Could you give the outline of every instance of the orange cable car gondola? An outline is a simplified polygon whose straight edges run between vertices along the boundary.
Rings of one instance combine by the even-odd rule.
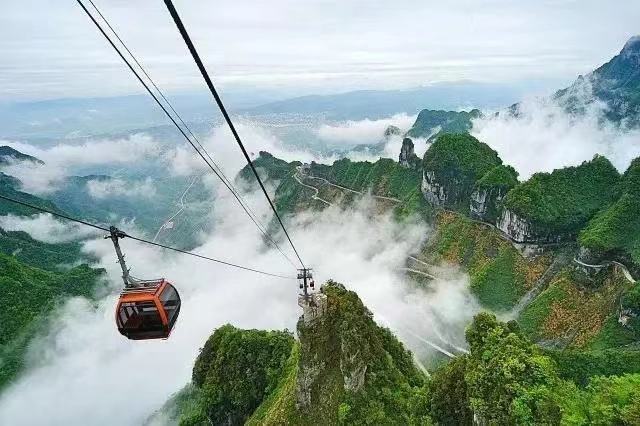
[[[177,320],[180,311],[181,299],[175,287],[163,278],[152,280],[140,280],[131,276],[126,266],[122,252],[117,239],[126,237],[125,233],[112,226],[110,230],[110,235],[104,238],[110,238],[113,242],[123,274],[123,279],[125,286],[120,295],[117,305],[115,315],[116,323],[119,333],[132,340],[163,339],[168,338]]]

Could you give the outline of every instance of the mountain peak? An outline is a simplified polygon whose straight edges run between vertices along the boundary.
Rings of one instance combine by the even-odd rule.
[[[640,56],[640,35],[635,35],[630,38],[625,44],[620,54],[627,58],[634,56]]]

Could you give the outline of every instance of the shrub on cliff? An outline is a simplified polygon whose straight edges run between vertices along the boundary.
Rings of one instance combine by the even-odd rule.
[[[600,210],[611,204],[617,198],[620,177],[614,166],[604,157],[597,155],[591,160],[576,167],[568,167],[555,170],[550,173],[536,173],[527,181],[517,186],[508,193],[504,200],[504,207],[532,224],[549,232],[560,234],[575,234]]]
[[[293,336],[286,332],[275,331],[241,330],[229,325],[225,325],[216,330],[207,341],[201,351],[194,365],[192,378],[193,384],[199,392],[200,409],[191,411],[204,414],[211,424],[242,424],[250,416],[263,400],[276,386],[289,356],[294,342]],[[183,423],[189,423],[188,419],[183,419]]]
[[[623,176],[621,197],[607,209],[596,215],[579,235],[579,241],[581,245],[597,253],[618,252],[630,257],[636,264],[640,264],[640,158],[636,158],[631,164]]]

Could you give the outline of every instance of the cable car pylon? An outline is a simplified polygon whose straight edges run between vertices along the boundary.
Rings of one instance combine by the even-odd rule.
[[[312,268],[302,268],[298,270],[297,278],[299,281],[299,288],[303,290],[303,294],[305,301],[309,302],[309,286],[313,291],[315,288],[315,284],[312,275]]]

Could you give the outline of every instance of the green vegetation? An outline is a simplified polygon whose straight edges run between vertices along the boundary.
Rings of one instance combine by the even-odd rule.
[[[622,180],[622,196],[605,210],[596,215],[582,231],[579,236],[579,243],[593,252],[600,255],[613,254],[622,254],[632,259],[634,263],[640,265],[640,158],[636,158],[625,173]]]
[[[496,152],[492,149],[469,134],[441,134],[424,154],[423,165],[424,172],[432,182],[442,187],[446,196],[446,207],[458,208],[466,213],[469,207],[469,198],[476,182],[495,167],[503,163]]]
[[[441,133],[466,133],[470,131],[472,127],[472,120],[481,116],[481,112],[476,109],[469,111],[462,111],[458,112],[454,111],[432,110],[424,109],[419,113],[417,118],[411,129],[407,132],[407,136],[412,137],[422,137],[435,136]],[[436,135],[431,135],[436,131]]]
[[[52,202],[24,192],[20,191],[20,182],[15,178],[0,172],[0,193],[5,196],[55,212],[61,213],[62,211]],[[14,214],[15,215],[30,215],[34,213],[33,209],[10,202],[4,200],[0,200],[0,215]]]
[[[422,174],[416,170],[401,167],[396,161],[389,159],[381,159],[373,163],[366,161],[356,163],[346,158],[335,161],[331,167],[312,163],[311,173],[315,176],[323,177],[333,183],[358,191],[364,192],[371,190],[372,194],[396,198],[403,200],[413,195],[419,188]]]
[[[258,169],[259,173],[263,172],[266,173],[266,180],[280,180],[289,177],[295,171],[295,167],[302,164],[299,162],[293,162],[289,163],[275,157],[271,154],[265,151],[260,151],[258,157],[253,162],[254,166]],[[249,166],[244,166],[240,171],[238,176],[248,182],[254,182],[255,178],[252,171]]]
[[[470,406],[467,385],[465,378],[468,362],[468,357],[464,356],[460,356],[441,366],[433,375],[429,383],[429,411],[432,419],[439,425],[469,425],[473,423],[473,413]]]
[[[640,351],[627,349],[606,349],[602,350],[566,350],[562,351],[556,350],[549,350],[544,353],[549,356],[556,362],[561,378],[570,380],[581,386],[586,386],[591,378],[597,376],[613,376],[640,372]]]
[[[522,312],[518,320],[523,331],[534,340],[548,340],[569,348],[581,348],[604,349],[611,346],[599,344],[595,346],[597,342],[613,342],[622,338],[616,330],[616,338],[610,334],[618,328],[611,328],[610,317],[616,314],[619,304],[619,297],[630,289],[630,283],[620,274],[608,273],[595,289],[582,288],[573,280],[570,271],[566,270],[556,276],[546,289],[528,306]]]
[[[543,274],[549,263],[549,256],[542,256],[531,259],[524,258],[508,241],[504,240],[496,230],[467,218],[461,214],[450,212],[440,212],[436,218],[436,233],[424,250],[426,256],[435,255],[434,262],[442,261],[462,266],[470,274],[472,291],[484,306],[495,311],[506,311],[512,308]]]
[[[582,163],[581,166],[558,169],[550,173],[537,173],[529,180],[517,186],[508,193],[504,200],[504,207],[531,223],[536,229],[541,229],[542,233],[566,236],[573,236],[601,209],[611,204],[617,198],[620,176],[613,166],[605,157],[596,156],[592,161]]]
[[[67,269],[71,266],[86,258],[86,256],[81,250],[81,245],[76,242],[50,244],[35,240],[29,236],[26,232],[18,231],[6,231],[0,228],[0,252],[13,257],[19,261],[28,265],[33,266],[50,271],[62,271]]]
[[[180,418],[180,425],[191,425],[204,423],[221,424],[243,424],[267,396],[276,389],[294,345],[293,337],[288,332],[249,330],[239,330],[228,324],[216,330],[212,336],[208,339],[195,362],[192,378],[194,389],[188,391],[196,395],[197,404],[193,404],[193,398],[177,398],[185,401],[185,409]]]
[[[559,405],[553,398],[554,394],[553,390],[558,381],[553,363],[549,358],[542,355],[538,348],[522,335],[515,322],[503,323],[496,320],[494,315],[483,313],[476,316],[472,325],[467,329],[466,337],[470,347],[470,352],[465,376],[469,397],[469,402],[475,414],[490,424],[526,424],[539,423],[554,424],[558,422],[561,415]]]
[[[430,406],[433,419],[440,424],[472,424],[470,408],[481,423],[496,425],[529,424],[564,424],[571,425],[594,424],[609,424],[632,425],[640,421],[640,374],[630,374],[608,377],[602,375],[619,374],[629,371],[638,371],[638,356],[631,352],[610,351],[585,353],[572,351],[559,352],[551,351],[543,352],[524,336],[515,322],[502,323],[489,313],[478,314],[467,331],[467,340],[470,346],[470,353],[440,368],[433,376],[430,386]],[[567,379],[576,381],[585,388],[580,388]],[[457,418],[450,415],[458,412]],[[554,360],[558,362],[559,370]]]
[[[2,291],[2,310],[0,310],[0,322],[2,329],[0,336],[0,381],[1,388],[18,373],[22,366],[24,354],[30,338],[42,323],[41,321],[54,306],[65,298],[72,296],[80,296],[91,297],[104,271],[92,269],[85,265],[76,267],[64,272],[53,272],[26,265],[11,257],[0,253],[0,287]]]
[[[518,184],[518,174],[513,167],[501,164],[491,169],[476,182],[476,188],[486,190],[497,189],[505,193]]]

